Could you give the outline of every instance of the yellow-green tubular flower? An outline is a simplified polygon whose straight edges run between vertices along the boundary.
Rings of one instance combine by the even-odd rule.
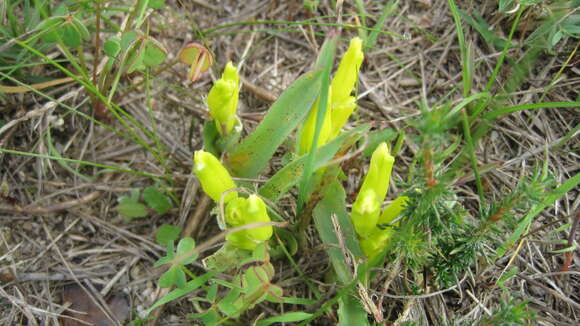
[[[359,72],[364,56],[362,49],[362,40],[358,37],[356,37],[351,40],[347,51],[342,58],[336,73],[331,83],[332,92],[331,101],[333,105],[342,105],[349,100],[348,99],[352,92],[357,81]]]
[[[211,153],[200,150],[194,153],[194,167],[193,171],[198,178],[205,193],[216,202],[220,202],[221,196],[224,192],[233,189],[237,187],[229,173],[219,160],[213,155]],[[237,192],[230,192],[224,196],[224,202],[226,203],[237,197]]]
[[[270,222],[270,218],[267,212],[267,207],[261,198],[253,194],[246,198],[237,198],[229,202],[226,208],[226,221],[230,226],[235,227],[257,222]],[[272,226],[265,226],[231,233],[226,236],[226,240],[236,247],[243,249],[252,250],[261,242],[269,240],[273,233]]]
[[[334,139],[340,132],[342,128],[346,123],[353,112],[356,108],[356,100],[353,96],[349,96],[343,103],[333,104],[331,112],[332,126],[331,134],[329,139]]]
[[[379,219],[379,225],[383,225],[384,229],[376,227],[375,231],[367,238],[361,238],[360,244],[363,251],[367,256],[371,260],[380,253],[387,245],[394,231],[393,226],[397,226],[399,223],[397,222],[393,225],[389,225],[404,209],[409,198],[405,196],[401,196],[396,199],[388,206],[384,210]]]
[[[216,123],[216,126],[221,135],[226,135],[230,133],[234,127],[237,119],[236,115],[236,111],[239,95],[239,75],[234,65],[230,62],[228,62],[220,79],[215,82],[208,95],[208,105],[210,114]]]
[[[380,207],[386,196],[388,188],[393,165],[394,163],[394,158],[389,152],[387,144],[383,142],[377,148],[372,155],[368,173],[366,175],[353,206],[351,217],[355,229],[361,238],[369,237],[375,229],[379,219]]]
[[[390,154],[387,143],[383,142],[376,148],[371,157],[369,169],[365,177],[359,193],[362,193],[369,189],[371,189],[375,191],[377,198],[381,203],[383,202],[388,190],[390,178],[395,158]]]
[[[303,155],[309,152],[311,148],[316,128],[316,121],[318,113],[319,107],[319,99],[317,99],[307,118],[305,123],[301,131],[299,139],[298,148],[298,154]],[[327,106],[320,134],[318,139],[317,148],[327,143],[329,139],[332,132],[332,117],[331,113],[330,106]]]
[[[352,207],[351,219],[358,235],[363,238],[369,236],[377,228],[376,226],[379,218],[381,201],[378,200],[375,191],[369,189],[363,192],[359,192],[357,198]]]

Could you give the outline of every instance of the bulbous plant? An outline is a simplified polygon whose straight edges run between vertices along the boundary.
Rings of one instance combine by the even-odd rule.
[[[237,187],[229,173],[219,160],[211,153],[201,150],[195,152],[194,157],[195,166],[193,171],[198,178],[205,193],[216,202],[220,204],[223,195],[223,202],[225,206],[225,220],[228,227],[237,227],[256,222],[270,222],[270,220],[265,203],[259,196],[252,194],[247,198],[239,197],[237,192],[231,190]],[[272,226],[264,226],[256,228],[238,231],[227,235],[226,240],[232,245],[240,249],[253,250],[257,245],[270,239],[273,233]]]

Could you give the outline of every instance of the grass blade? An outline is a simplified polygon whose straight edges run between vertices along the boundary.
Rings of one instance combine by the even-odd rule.
[[[519,223],[515,230],[499,249],[496,252],[499,257],[503,256],[509,248],[513,246],[516,242],[530,226],[534,217],[536,216],[546,208],[552,205],[557,200],[563,196],[568,192],[576,188],[580,183],[580,173],[578,173],[557,188],[546,195],[543,201],[532,208],[528,213]]]

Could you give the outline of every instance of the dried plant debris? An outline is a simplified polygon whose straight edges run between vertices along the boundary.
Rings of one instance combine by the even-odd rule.
[[[70,326],[93,325],[97,326],[118,325],[123,325],[126,320],[130,317],[130,307],[128,297],[122,294],[112,294],[105,298],[100,298],[94,294],[89,294],[90,290],[82,287],[77,284],[64,286],[62,293],[62,305],[71,304],[60,318],[61,325],[66,326]],[[106,304],[106,307],[101,303],[101,299]]]

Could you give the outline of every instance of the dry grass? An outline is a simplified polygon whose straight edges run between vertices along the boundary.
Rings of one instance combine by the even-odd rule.
[[[0,199],[0,325],[58,325],[58,317],[64,310],[60,297],[64,284],[77,283],[89,289],[97,302],[113,292],[126,292],[136,314],[150,306],[164,292],[155,285],[161,271],[151,266],[165,251],[154,242],[154,233],[161,224],[168,223],[185,227],[184,235],[193,235],[200,243],[218,232],[214,221],[209,219],[208,204],[190,176],[192,151],[201,147],[201,126],[207,115],[203,97],[227,60],[244,61],[241,74],[246,81],[240,102],[245,127],[250,131],[275,97],[301,74],[309,69],[321,41],[307,25],[295,33],[262,33],[263,25],[232,27],[237,34],[214,37],[208,42],[216,57],[215,69],[194,84],[185,81],[186,67],[178,63],[155,78],[150,88],[158,137],[168,150],[170,159],[163,167],[138,147],[87,121],[73,116],[64,117],[63,125],[56,125],[64,112],[44,99],[28,94],[1,98],[0,118],[16,122],[0,131],[0,147],[22,151],[49,154],[44,134],[50,126],[54,142],[67,157],[132,168],[161,176],[168,171],[175,176],[172,191],[184,202],[168,214],[124,222],[113,209],[119,196],[150,184],[151,179],[113,171],[95,175],[96,168],[70,166],[91,179],[83,180],[54,161],[0,153],[1,182],[8,187],[10,198]],[[557,228],[578,218],[580,201],[577,188],[536,219],[523,245],[491,265],[480,260],[458,287],[442,294],[425,297],[383,298],[383,315],[389,320],[414,320],[421,324],[444,325],[444,320],[471,320],[488,314],[495,309],[503,292],[493,284],[509,266],[518,266],[519,273],[505,286],[527,300],[538,313],[538,325],[572,325],[580,319],[580,287],[579,256],[574,254],[571,271],[560,273],[564,255],[552,253],[557,248],[549,239],[568,239],[568,231],[554,232]],[[353,124],[368,122],[378,127],[404,128],[406,121],[419,113],[416,102],[435,103],[460,83],[461,71],[456,34],[446,1],[402,1],[396,14],[383,26],[384,30],[412,36],[409,40],[383,35],[363,66],[359,89],[360,108]],[[580,144],[577,136],[562,144],[560,140],[580,122],[577,109],[548,109],[517,113],[501,118],[476,150],[481,164],[496,166],[483,176],[487,193],[513,188],[523,172],[546,159],[557,180],[565,180],[577,173],[580,167],[577,150]],[[168,2],[168,7],[150,20],[156,35],[174,56],[183,45],[193,40],[192,24],[202,27],[252,20],[296,20],[305,18],[299,1],[259,1],[216,3],[200,1]],[[551,83],[575,44],[571,38],[557,45],[557,55],[540,57],[538,67],[531,67],[528,82],[506,99],[511,105],[544,101],[574,101],[580,87],[579,68],[567,67],[561,80]],[[489,48],[476,32],[468,28],[466,37],[473,41],[474,89],[483,89],[499,53]],[[145,106],[144,85],[122,91],[116,101],[144,125],[152,125]],[[320,247],[297,255],[300,268],[314,280],[323,280],[330,263]],[[77,85],[55,87],[47,93],[67,104],[90,113],[87,97]],[[159,312],[158,325],[190,324],[184,317],[193,309],[184,299]],[[308,289],[283,262],[276,266],[285,291],[295,297],[307,296]],[[377,276],[375,291],[398,294],[405,276],[389,272],[397,266],[390,266]],[[401,181],[418,145],[408,142],[400,159],[394,178]],[[495,2],[477,6],[501,28],[507,19],[495,11]],[[319,319],[315,325],[333,325],[337,321],[329,314]],[[477,200],[474,190],[466,183],[460,195]],[[506,65],[497,82],[502,86],[512,71]],[[330,296],[337,289],[320,283],[320,290]],[[372,5],[366,10],[375,17],[381,13],[378,5]],[[43,67],[36,73],[48,75],[55,73]],[[139,83],[138,77],[123,81],[127,85]],[[354,8],[345,4],[345,13],[355,14]],[[345,37],[356,35],[353,31],[342,30]],[[356,177],[346,189],[355,189]],[[333,12],[322,5],[321,12]]]

